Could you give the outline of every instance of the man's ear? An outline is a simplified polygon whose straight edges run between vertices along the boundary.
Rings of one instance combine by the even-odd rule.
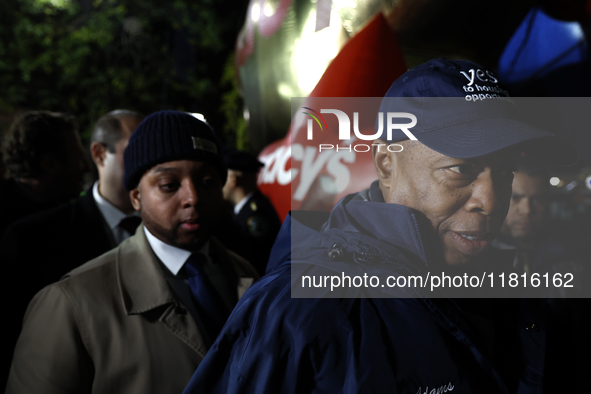
[[[393,161],[393,153],[389,152],[387,148],[390,144],[380,139],[374,140],[372,152],[374,164],[381,185],[385,186],[390,182],[388,182],[392,177],[395,164]]]
[[[90,147],[90,154],[93,161],[97,167],[102,167],[104,164],[106,157],[107,150],[106,148],[102,143],[98,142],[93,142]]]
[[[131,200],[132,205],[136,211],[140,211],[141,205],[141,193],[139,185],[138,186],[129,192],[130,202]]]

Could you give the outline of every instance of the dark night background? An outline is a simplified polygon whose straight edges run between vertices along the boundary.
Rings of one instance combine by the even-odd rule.
[[[49,110],[73,114],[79,119],[81,136],[87,138],[94,121],[105,113],[118,108],[132,109],[147,114],[160,109],[172,109],[203,113],[210,124],[232,145],[237,138],[247,138],[240,99],[234,79],[233,54],[237,34],[244,21],[248,1],[224,2],[209,0],[192,1],[176,0],[168,2],[132,0],[3,0],[0,4],[0,87],[0,133],[8,127],[15,113],[22,110]]]

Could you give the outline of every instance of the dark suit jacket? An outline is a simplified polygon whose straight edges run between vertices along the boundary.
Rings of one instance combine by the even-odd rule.
[[[277,235],[281,226],[280,220],[274,208],[270,202],[258,189],[242,208],[235,218],[241,228],[243,235],[246,237],[251,248],[249,260],[262,277],[265,273],[270,253]]]
[[[0,179],[0,241],[5,231],[11,224],[24,217],[54,207],[59,204],[36,200],[32,196],[32,192],[29,192],[14,179]]]
[[[16,222],[7,229],[0,245],[0,260],[6,275],[4,293],[10,300],[11,318],[7,319],[8,335],[3,352],[9,363],[21,327],[22,319],[28,304],[36,293],[47,285],[57,281],[69,271],[117,246],[108,227],[94,200],[91,189],[82,196],[66,204],[28,216]],[[0,378],[3,385],[8,371],[1,371]]]
[[[116,245],[107,224],[97,206],[92,195],[91,189],[82,196],[69,203],[29,216],[18,221],[8,228],[0,246],[0,255],[3,261],[10,265],[10,270],[19,277],[23,275],[27,277],[27,284],[31,289],[30,297],[26,300],[27,304],[34,294],[43,287],[60,279],[65,273],[115,247]]]

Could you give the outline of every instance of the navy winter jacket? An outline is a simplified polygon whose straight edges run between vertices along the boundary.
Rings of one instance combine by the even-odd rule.
[[[555,381],[544,376],[548,313],[545,300],[493,299],[456,300],[439,298],[292,298],[291,291],[292,267],[301,264],[321,266],[324,270],[344,263],[338,260],[353,256],[348,264],[362,264],[368,256],[379,259],[376,265],[385,264],[395,272],[423,272],[436,268],[426,236],[430,232],[418,213],[404,206],[384,203],[375,183],[370,190],[344,198],[333,210],[327,223],[321,229],[316,225],[308,226],[304,215],[301,223],[291,214],[285,221],[270,257],[267,274],[251,287],[239,302],[218,338],[188,384],[185,393],[409,393],[413,394],[460,393],[522,393],[562,392],[580,388],[575,381],[581,369],[555,369]],[[566,360],[558,359],[553,364],[565,366]],[[558,351],[555,358],[570,354]],[[335,244],[340,249],[335,258]]]

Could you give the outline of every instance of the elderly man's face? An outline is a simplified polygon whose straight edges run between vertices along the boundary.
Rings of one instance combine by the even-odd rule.
[[[440,241],[445,261],[448,265],[463,264],[476,260],[488,247],[499,231],[509,207],[514,166],[516,155],[507,153],[495,154],[475,159],[457,159],[438,153],[415,141],[404,141],[404,151],[397,153],[375,153],[375,161],[380,179],[380,186],[386,202],[404,205],[419,211],[428,218]]]
[[[141,211],[142,220],[149,231],[163,242],[186,250],[195,251],[199,250],[208,239],[222,206],[222,186],[219,173],[211,164],[197,161],[184,160],[163,163],[157,165],[144,174],[137,188],[130,192],[130,198],[135,209]]]

